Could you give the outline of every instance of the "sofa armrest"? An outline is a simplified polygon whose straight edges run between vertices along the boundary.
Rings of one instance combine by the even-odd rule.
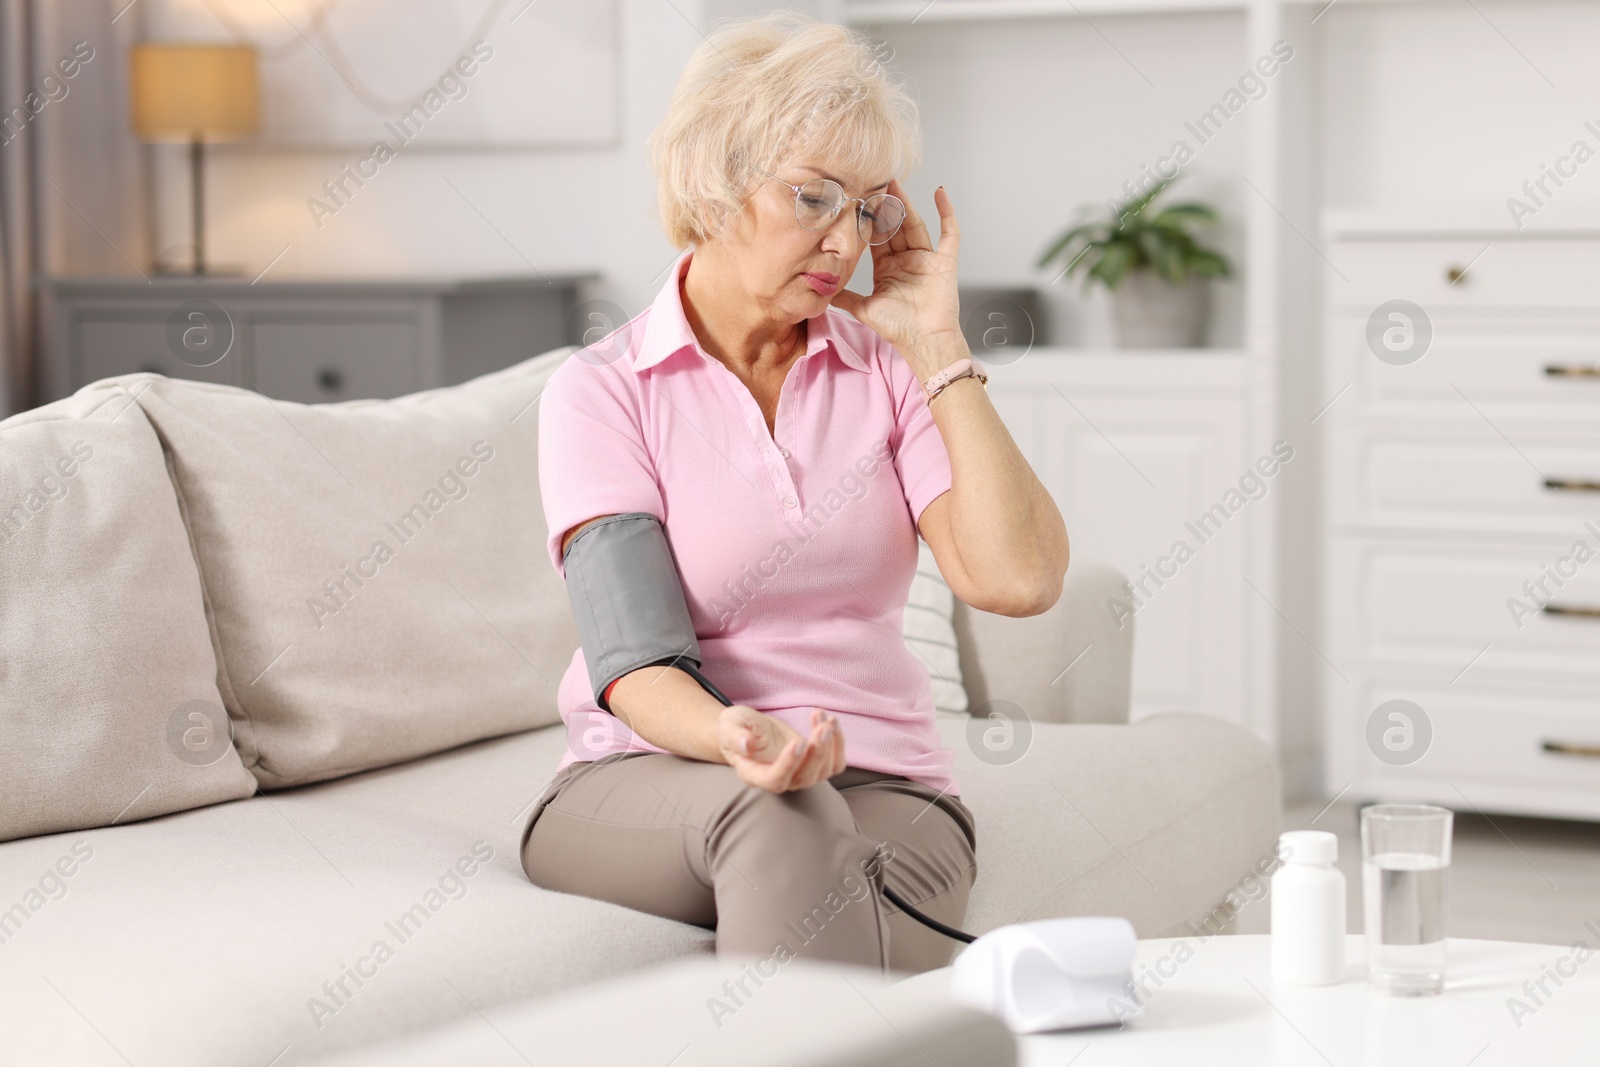
[[[1275,751],[1244,727],[1197,713],[1159,713],[1129,725],[1034,724],[1025,749],[1008,762],[991,762],[970,739],[969,726],[950,715],[939,723],[942,741],[954,751],[961,799],[975,813],[978,871],[962,929],[978,935],[1005,924],[1069,915],[1121,915],[1145,938],[1217,933],[1224,928],[1238,899],[1255,899],[1275,852],[1281,822],[1280,779]]]
[[[1134,627],[1133,616],[1124,616],[1120,626],[1107,607],[1107,600],[1125,601],[1124,577],[1117,569],[1101,562],[1074,558],[1066,575],[1061,597],[1046,613],[1015,619],[974,609],[957,598],[953,616],[970,711],[978,715],[989,700],[1004,699],[1017,705],[1035,722],[1126,723],[1129,717]]]

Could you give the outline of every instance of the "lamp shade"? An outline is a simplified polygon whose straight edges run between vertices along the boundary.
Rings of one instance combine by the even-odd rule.
[[[210,44],[163,43],[134,45],[130,55],[132,124],[140,139],[147,141],[225,141],[242,139],[259,129],[259,101],[256,50],[248,47]]]

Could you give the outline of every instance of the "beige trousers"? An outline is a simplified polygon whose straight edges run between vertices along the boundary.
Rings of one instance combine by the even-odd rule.
[[[885,884],[923,914],[961,929],[976,870],[975,820],[962,801],[907,778],[853,767],[808,788],[777,794],[745,784],[731,766],[660,753],[619,753],[570,765],[555,776],[532,810],[522,838],[522,864],[529,879],[541,888],[591,897],[716,931],[716,953],[845,962],[908,974],[945,966],[961,945],[900,911],[881,894]]]

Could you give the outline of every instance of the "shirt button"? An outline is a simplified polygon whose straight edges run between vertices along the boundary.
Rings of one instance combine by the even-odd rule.
[[[796,498],[789,496],[783,499],[784,506],[792,508],[796,506]]]
[[[785,448],[779,448],[779,454],[785,458],[789,458],[790,454],[789,450]]]

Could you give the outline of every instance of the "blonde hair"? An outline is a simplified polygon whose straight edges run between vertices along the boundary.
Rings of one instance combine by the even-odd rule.
[[[721,24],[693,53],[674,91],[668,113],[646,143],[657,180],[657,210],[669,240],[678,249],[713,238],[741,209],[763,175],[740,159],[773,173],[795,152],[814,152],[851,174],[903,178],[921,162],[922,143],[917,104],[905,84],[887,70],[878,45],[861,32],[787,11]]]

